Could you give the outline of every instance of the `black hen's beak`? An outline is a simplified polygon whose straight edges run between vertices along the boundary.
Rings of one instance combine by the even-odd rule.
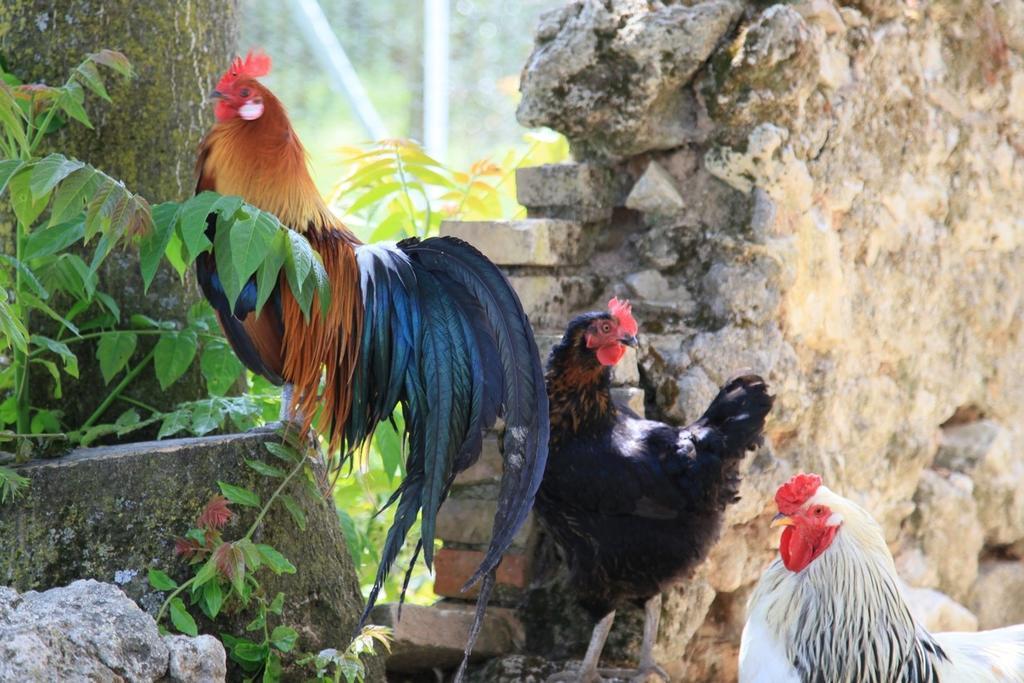
[[[632,347],[637,347],[638,343],[637,337],[633,335],[629,335],[623,337],[619,339],[619,342],[627,346]]]

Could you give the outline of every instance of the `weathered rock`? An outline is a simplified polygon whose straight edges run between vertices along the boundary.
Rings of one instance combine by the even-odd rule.
[[[969,604],[971,608],[977,616],[979,629],[990,629],[1008,625],[1024,623],[1024,561],[993,560],[982,561],[979,567],[978,578],[974,586]]]
[[[437,536],[447,541],[463,545],[485,545],[489,542],[497,505],[496,501],[488,499],[478,499],[463,497],[452,497],[445,501],[437,515]],[[532,513],[513,539],[513,546],[519,549],[526,547],[530,540],[530,533],[533,528]]]
[[[526,313],[535,328],[546,329],[563,329],[574,312],[593,300],[596,294],[596,282],[595,278],[573,275],[558,276],[554,275],[513,275],[508,278],[519,296]]]
[[[985,541],[990,544],[1008,545],[1024,538],[1024,461],[1016,450],[1014,434],[993,420],[982,420],[975,422],[943,428],[939,450],[936,456],[936,464],[965,473],[974,481],[974,497],[977,502],[978,515],[985,532]]]
[[[926,588],[917,588],[904,586],[904,593],[911,612],[927,630],[933,632],[956,631],[974,631],[978,629],[979,623],[978,618],[965,607],[948,596],[938,591]]]
[[[217,640],[209,636],[193,639],[185,636],[161,637],[153,618],[144,612],[117,587],[92,580],[79,580],[65,587],[51,589],[41,593],[32,591],[19,595],[8,587],[0,590],[0,681],[66,680],[121,680],[135,682],[166,680],[195,683],[225,680],[225,651]]]
[[[475,608],[472,604],[443,601],[432,606],[404,605],[399,621],[397,605],[377,605],[370,616],[374,623],[394,628],[391,653],[387,660],[387,669],[394,671],[417,671],[434,668],[449,668],[461,662],[468,633],[473,620]],[[513,610],[491,606],[487,612],[472,657],[474,661],[512,653],[520,649],[524,639],[521,625]]]
[[[259,475],[244,464],[246,459],[272,458],[262,446],[265,441],[279,438],[266,432],[210,438],[174,440],[78,450],[63,459],[32,462],[20,471],[31,479],[31,485],[17,503],[0,507],[0,581],[21,590],[50,588],[83,577],[116,582],[129,596],[154,615],[165,597],[147,584],[147,567],[156,566],[180,582],[189,576],[189,569],[173,552],[174,538],[184,535],[221,480],[253,489],[265,500],[281,481]],[[263,589],[271,597],[281,590],[286,596],[282,620],[300,633],[297,647],[309,652],[348,644],[363,606],[355,571],[332,503],[310,487],[297,482],[286,489],[306,514],[307,528],[300,534],[285,507],[273,505],[253,539],[274,546],[298,568],[295,574],[276,575],[266,570],[258,576]],[[244,611],[234,615],[222,614],[214,625],[200,620],[203,631],[241,634],[253,615]],[[236,515],[224,531],[226,539],[239,538],[253,521],[255,510],[235,508]],[[370,660],[370,680],[380,676],[377,660]]]
[[[609,169],[595,164],[550,164],[516,169],[516,190],[518,202],[527,208],[530,215],[590,221],[604,220],[610,217],[615,197],[612,177]]]
[[[693,98],[683,89],[740,15],[741,3],[728,0],[710,0],[690,6],[676,5],[654,9],[646,0],[614,0],[608,3],[576,1],[543,17],[536,36],[537,44],[525,67],[520,86],[523,96],[516,115],[523,126],[549,126],[567,135],[577,155],[619,158],[647,151],[678,146],[692,136],[697,112]]]
[[[164,642],[169,651],[168,683],[206,683],[225,680],[227,673],[224,646],[215,638],[208,635],[201,635],[195,638],[178,635],[164,636]]]
[[[479,248],[490,260],[499,265],[523,265],[552,266],[578,263],[587,243],[582,238],[582,228],[577,222],[557,219],[527,219],[507,221],[443,221],[440,230],[441,234],[460,238]]]
[[[983,546],[983,533],[972,494],[974,486],[967,476],[955,473],[946,478],[932,470],[924,470],[917,491],[914,495],[915,510],[906,523],[905,530],[912,540],[910,546],[918,550],[924,562],[914,563],[915,553],[901,559],[897,564],[902,576],[915,586],[935,588],[961,602],[965,602],[977,576],[978,555]]]
[[[538,656],[516,654],[492,659],[476,669],[471,671],[467,677],[468,683],[545,683],[548,677],[566,669],[565,664],[548,660]]]
[[[656,217],[673,215],[680,212],[684,208],[685,203],[676,186],[675,181],[662,166],[655,161],[651,161],[631,190],[625,201],[625,207]]]

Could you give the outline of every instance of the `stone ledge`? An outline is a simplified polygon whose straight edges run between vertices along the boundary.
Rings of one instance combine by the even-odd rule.
[[[372,612],[370,620],[375,624],[389,626],[394,629],[392,649],[386,663],[388,671],[413,672],[438,668],[442,669],[454,667],[461,661],[469,629],[472,623],[475,607],[472,603],[455,603],[443,601],[431,606],[405,605],[398,620],[398,606],[394,604],[377,605]],[[490,606],[485,615],[480,633],[471,659],[477,661],[510,653],[519,649],[525,639],[522,626],[513,609]]]
[[[532,218],[522,220],[500,221],[443,221],[440,228],[440,234],[459,238],[475,246],[497,265],[525,265],[542,266],[573,265],[579,263],[583,253],[582,226],[574,221],[549,218]]]
[[[519,296],[525,311],[534,329],[563,329],[571,316],[571,312],[592,301],[598,294],[596,278],[572,275],[559,277],[552,275],[510,275],[509,280]]]
[[[599,165],[568,163],[519,168],[516,173],[517,195],[518,202],[526,207],[529,215],[574,219],[586,222],[603,221],[611,216],[614,200],[613,181],[609,170]]]

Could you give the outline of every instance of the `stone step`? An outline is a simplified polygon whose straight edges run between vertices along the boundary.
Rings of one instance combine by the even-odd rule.
[[[474,604],[443,601],[429,607],[407,604],[402,607],[400,621],[398,617],[398,605],[393,603],[377,605],[372,612],[370,621],[375,624],[393,628],[393,643],[386,664],[388,671],[415,672],[436,668],[445,669],[456,666],[461,660],[475,609]],[[508,654],[521,648],[525,639],[523,627],[514,610],[493,606],[488,607],[472,657],[475,661]]]
[[[587,222],[603,221],[610,218],[615,200],[614,184],[610,171],[606,168],[593,164],[581,163],[569,163],[520,168],[516,171],[517,195],[518,202],[526,207],[530,216],[544,216],[558,218],[569,218]]]
[[[576,221],[551,218],[530,218],[519,220],[479,221],[443,221],[440,228],[440,235],[457,237],[472,244],[497,265],[550,266],[579,264],[584,254],[581,225]]]
[[[592,302],[600,292],[598,288],[599,282],[595,277],[571,275],[560,276],[546,275],[511,275],[508,279],[519,296],[525,311],[534,329],[563,329],[574,314]]]
[[[463,593],[461,589],[477,569],[484,557],[484,551],[450,548],[444,547],[435,554],[435,572],[434,593],[440,596],[466,600],[474,599],[479,592],[479,583]],[[525,588],[528,580],[529,558],[528,554],[508,552],[504,556],[496,574],[496,590],[499,594],[503,592],[503,588],[510,588],[519,591]]]

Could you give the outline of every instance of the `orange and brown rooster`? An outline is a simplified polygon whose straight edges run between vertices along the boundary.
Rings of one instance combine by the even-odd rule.
[[[422,511],[422,537],[419,547],[428,566],[432,563],[436,515],[456,474],[471,465],[480,453],[483,432],[504,417],[504,473],[490,547],[473,580],[484,579],[479,605],[485,604],[496,566],[531,507],[545,467],[549,426],[543,374],[535,341],[519,300],[502,273],[471,245],[453,238],[408,239],[397,243],[362,244],[324,204],[308,172],[305,152],[279,100],[256,79],[269,73],[270,58],[254,53],[234,61],[214,90],[216,122],[199,147],[197,190],[239,196],[254,206],[277,215],[284,225],[304,235],[320,256],[331,283],[329,307],[312,306],[307,320],[283,276],[265,307],[256,311],[257,280],[251,278],[232,307],[218,277],[214,253],[204,253],[197,262],[197,277],[237,355],[249,369],[284,387],[291,415],[308,426],[319,409],[319,427],[333,448],[348,454],[362,445],[399,404],[403,408],[408,446],[405,478],[390,500],[398,505],[364,617],[372,606],[410,527]],[[207,225],[211,240],[217,216],[211,213]]]

